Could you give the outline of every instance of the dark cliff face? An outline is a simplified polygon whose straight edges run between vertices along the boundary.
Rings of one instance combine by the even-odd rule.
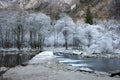
[[[113,18],[118,19],[120,19],[120,0],[113,0],[110,6],[110,14]]]
[[[69,14],[75,19],[77,18],[78,19],[82,19],[80,18],[84,19],[86,14],[86,10],[89,4],[90,8],[90,9],[92,13],[94,18],[103,19],[118,19],[119,21],[120,17],[120,0],[80,0],[80,2],[79,7],[78,5],[74,11]]]

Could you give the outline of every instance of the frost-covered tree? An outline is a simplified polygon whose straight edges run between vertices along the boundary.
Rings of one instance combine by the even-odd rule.
[[[44,41],[46,37],[46,35],[47,37],[51,29],[51,21],[50,17],[47,16],[47,15],[40,13],[34,14],[36,13],[31,13],[33,14],[29,14],[26,18],[27,27],[28,26],[30,26],[29,31],[30,35],[29,33],[29,37],[30,41],[29,40],[31,48],[36,48],[41,49],[44,45]]]
[[[59,43],[57,44],[62,46],[66,44],[66,40],[68,45],[72,45],[73,35],[74,30],[76,25],[75,24],[72,19],[68,16],[63,16],[62,18],[61,16],[61,20],[60,18],[56,23],[54,27],[55,29],[55,43]],[[50,37],[52,38],[52,36]],[[51,39],[51,40],[52,40],[53,39]]]
[[[1,24],[0,27],[0,47],[3,47],[3,34]]]
[[[21,24],[17,24],[17,26],[14,30],[15,37],[16,43],[16,47],[20,50],[22,48],[24,41],[23,43],[24,33],[23,26]]]

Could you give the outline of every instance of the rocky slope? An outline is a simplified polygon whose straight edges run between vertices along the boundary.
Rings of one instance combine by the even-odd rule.
[[[71,14],[74,18],[80,20],[78,19],[82,19],[80,18],[84,19],[86,12],[86,8],[87,10],[88,4],[90,6],[91,10],[92,13],[94,18],[105,19],[110,19],[110,18],[114,19],[112,18],[116,19],[120,19],[119,14],[120,16],[120,11],[119,13],[120,9],[120,4],[119,6],[120,2],[120,1],[116,0],[87,0],[89,1],[85,0],[81,0],[80,5],[77,7],[76,8]]]
[[[19,9],[31,11],[33,12],[34,11],[41,12],[45,13],[49,15],[54,19],[54,18],[57,19],[59,14],[64,12],[70,15],[76,20],[84,20],[85,15],[86,13],[86,9],[88,5],[90,5],[91,11],[94,16],[94,18],[106,19],[111,18],[120,19],[119,14],[120,16],[120,1],[118,0],[0,0],[0,9],[15,9],[19,10]]]

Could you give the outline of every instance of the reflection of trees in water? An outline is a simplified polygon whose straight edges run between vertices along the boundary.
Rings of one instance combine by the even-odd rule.
[[[34,57],[35,54],[23,54],[18,52],[17,54],[11,54],[11,52],[4,52],[6,53],[1,53],[0,56],[0,67],[3,66],[8,67],[12,67],[23,64],[24,63],[31,59],[33,57]]]

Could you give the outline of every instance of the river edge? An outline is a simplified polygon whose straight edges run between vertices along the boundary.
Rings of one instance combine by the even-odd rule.
[[[35,64],[36,63],[32,64],[28,64],[30,65],[24,67],[22,66],[17,66],[14,68],[12,68],[6,72],[3,76],[3,80],[119,80],[120,78],[118,77],[119,78],[114,77],[110,77],[107,75],[103,73],[99,72],[93,73],[77,71],[77,69],[71,66],[70,66],[63,64],[59,63],[57,60],[53,59],[49,59],[47,60],[39,62],[41,63]]]
[[[91,54],[81,51],[67,50],[65,51],[56,51],[52,52],[55,54],[53,55],[62,56],[77,56],[83,58],[119,58],[120,60],[120,54],[116,54],[108,53],[110,54],[106,53],[89,53]]]
[[[0,50],[0,67],[10,67],[8,68],[14,67],[18,65],[27,65],[27,62],[40,52],[41,51],[36,50],[38,51],[34,50],[31,50],[27,51],[21,50],[17,51],[13,50],[8,50],[10,51],[4,50],[5,51]]]
[[[97,72],[97,71],[93,73],[93,72],[86,71],[82,71],[78,69],[71,66],[69,66],[65,64],[59,63],[56,59],[50,58],[51,59],[40,60],[39,63],[31,63],[32,60],[31,59],[27,66],[20,66],[20,65],[9,69],[5,74],[4,73],[1,79],[0,77],[0,80],[80,80],[78,79],[85,80],[119,80],[120,78],[118,77],[109,77],[110,74],[109,74],[102,72]],[[65,78],[62,77],[64,76]],[[54,54],[54,51],[53,52]]]

